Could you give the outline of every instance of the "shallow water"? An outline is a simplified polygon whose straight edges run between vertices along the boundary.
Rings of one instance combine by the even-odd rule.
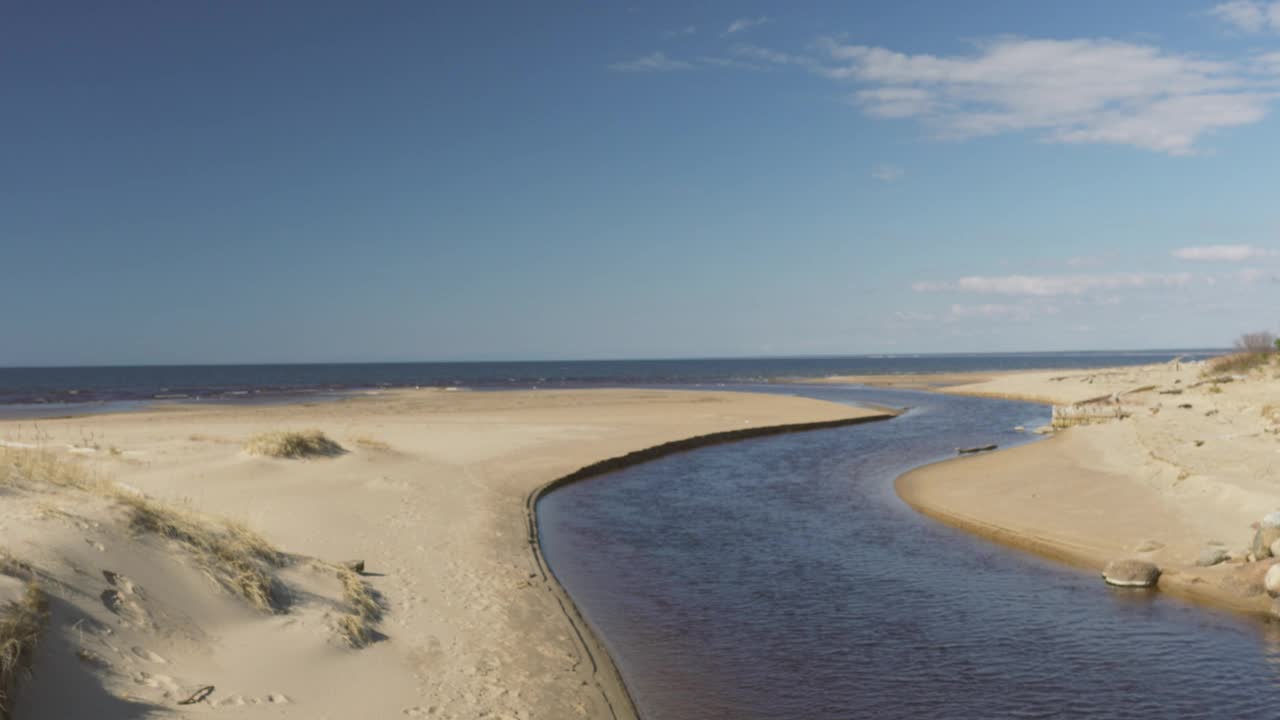
[[[537,507],[541,537],[550,566],[609,648],[646,720],[713,718],[1213,718],[1280,717],[1280,634],[1274,626],[1143,591],[1108,589],[1096,575],[1061,566],[975,538],[917,515],[895,497],[892,480],[911,467],[954,455],[955,447],[997,442],[1004,446],[1031,440],[1011,428],[1047,422],[1048,408],[1016,402],[840,387],[804,387],[800,393],[828,399],[913,407],[908,414],[888,422],[756,439],[690,451],[565,487],[546,496]]]

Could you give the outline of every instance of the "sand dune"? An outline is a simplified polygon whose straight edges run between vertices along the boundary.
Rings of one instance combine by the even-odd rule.
[[[390,392],[333,402],[273,406],[198,405],[28,423],[0,422],[0,435],[14,452],[49,451],[60,465],[90,472],[85,489],[32,481],[0,484],[5,551],[24,564],[50,599],[51,618],[35,654],[34,673],[17,692],[17,718],[117,718],[205,716],[210,712],[245,718],[468,717],[519,718],[628,717],[631,708],[605,656],[597,672],[560,605],[553,579],[544,580],[530,548],[524,504],[533,489],[591,463],[680,438],[771,425],[871,416],[872,412],[800,398],[732,393],[615,390],[451,393],[424,390]],[[288,557],[283,563],[256,561],[282,599],[274,610],[257,606],[189,543],[138,527],[125,500],[139,493],[192,514],[215,530],[228,517]],[[339,563],[363,559],[367,582],[386,610],[370,622],[375,642],[353,649],[342,631],[343,619],[359,612],[345,589]],[[283,459],[250,454],[245,444],[261,432],[319,429],[343,450],[312,459]],[[210,686],[215,688],[191,706],[177,704]]]

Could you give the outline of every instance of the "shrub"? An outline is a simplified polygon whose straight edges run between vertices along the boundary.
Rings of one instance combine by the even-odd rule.
[[[257,435],[250,439],[245,449],[252,454],[278,458],[332,457],[346,453],[344,448],[317,429],[308,431],[270,432]]]

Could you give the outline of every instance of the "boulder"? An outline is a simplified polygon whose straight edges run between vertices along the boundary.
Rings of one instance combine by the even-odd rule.
[[[1260,527],[1267,528],[1275,528],[1280,527],[1280,510],[1266,514],[1262,519],[1260,523]]]
[[[1272,597],[1280,596],[1280,564],[1274,564],[1268,570],[1263,579],[1263,585],[1268,594]]]
[[[1280,557],[1280,540],[1276,540],[1270,545],[1270,549],[1273,556]]]
[[[1105,567],[1102,574],[1106,584],[1123,587],[1151,587],[1156,584],[1160,575],[1160,570],[1154,563],[1137,559],[1120,559],[1109,562]]]
[[[1261,527],[1255,533],[1250,550],[1257,559],[1264,559],[1272,556],[1271,545],[1280,539],[1280,527]]]
[[[1196,561],[1196,566],[1207,567],[1216,565],[1228,559],[1228,553],[1225,549],[1210,547],[1201,551]]]

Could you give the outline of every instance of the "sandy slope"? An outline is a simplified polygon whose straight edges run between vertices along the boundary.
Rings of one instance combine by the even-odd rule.
[[[342,594],[327,566],[306,559],[280,573],[295,600],[288,614],[266,615],[214,586],[170,543],[129,533],[108,500],[7,491],[0,502],[0,523],[8,551],[31,563],[54,598],[52,629],[40,647],[34,676],[20,692],[19,718],[197,717],[213,713],[238,717],[357,718],[429,717],[558,718],[628,716],[630,706],[605,667],[595,674],[553,588],[541,580],[528,543],[524,503],[531,490],[587,464],[671,440],[726,430],[864,416],[871,412],[806,399],[733,393],[614,390],[484,393],[425,391],[391,392],[336,402],[281,406],[197,406],[26,423],[0,422],[0,440],[22,443],[36,440],[144,493],[245,522],[287,552],[331,562],[362,558],[389,610],[379,629],[387,639],[356,651],[336,641],[332,626]],[[341,457],[300,461],[251,457],[242,450],[244,440],[261,431],[319,428],[350,451]],[[217,687],[207,702],[179,709],[174,702],[205,684]]]
[[[1165,569],[1161,588],[1263,613],[1271,606],[1258,581],[1272,561],[1248,562],[1246,555],[1254,530],[1250,525],[1280,506],[1280,431],[1273,408],[1280,408],[1280,382],[1271,368],[1228,383],[1205,383],[1205,367],[1199,363],[1083,371],[1056,371],[1008,374],[945,388],[944,392],[1028,399],[1065,404],[1105,395],[1116,395],[1125,418],[1101,424],[1069,428],[1048,441],[989,455],[946,462],[905,475],[897,484],[903,498],[926,513],[1005,542],[1096,568],[1117,557],[1146,557]],[[1234,561],[1208,569],[1194,566],[1200,551],[1219,546],[1233,553]]]

